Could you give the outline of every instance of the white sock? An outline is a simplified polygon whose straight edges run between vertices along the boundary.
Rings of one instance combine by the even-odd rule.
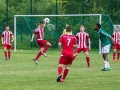
[[[107,68],[110,68],[110,65],[108,61],[107,64]]]
[[[107,61],[104,61],[104,68],[107,68],[108,64],[107,66]]]

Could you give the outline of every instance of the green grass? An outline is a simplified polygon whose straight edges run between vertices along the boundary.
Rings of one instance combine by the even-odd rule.
[[[35,65],[35,64],[32,59],[35,57],[38,51],[36,49],[35,51],[31,50],[26,50],[20,51],[19,49],[16,53],[12,51],[11,50],[12,53],[11,60],[7,61],[4,60],[3,51],[1,48],[0,53],[0,90],[119,90],[120,86],[120,62],[112,62],[112,54],[109,54],[109,59],[112,70],[110,71],[101,71],[101,70],[103,67],[103,61],[102,56],[98,54],[98,52],[94,51],[96,52],[91,51],[90,53],[91,63],[91,68],[87,68],[87,66],[84,53],[80,53],[73,63],[70,69],[70,71],[64,83],[57,83],[56,80],[58,74],[57,73],[58,62],[60,54],[59,50],[49,50],[47,53],[48,57],[41,56],[38,62],[39,62],[39,65]]]

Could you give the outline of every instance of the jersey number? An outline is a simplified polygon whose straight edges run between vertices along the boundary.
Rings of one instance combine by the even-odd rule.
[[[69,46],[71,39],[67,39],[68,41],[67,46]]]

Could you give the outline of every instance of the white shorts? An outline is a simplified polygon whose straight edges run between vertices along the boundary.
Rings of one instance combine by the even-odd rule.
[[[109,53],[110,49],[110,44],[107,45],[103,47],[102,48],[102,52],[101,50],[102,54],[105,53]]]

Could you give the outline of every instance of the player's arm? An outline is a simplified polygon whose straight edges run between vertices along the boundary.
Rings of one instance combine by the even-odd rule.
[[[91,48],[91,43],[90,38],[88,39],[89,51]]]
[[[113,46],[115,42],[113,37],[111,37],[111,40],[113,44]]]
[[[74,53],[77,53],[77,44],[76,44],[72,47],[74,47]]]
[[[12,34],[11,38],[12,36],[11,42],[15,41],[14,40],[14,36]]]
[[[62,44],[63,43],[59,42],[58,46],[61,51],[62,51]]]
[[[30,41],[32,42],[34,38],[35,35],[34,32]]]
[[[3,37],[1,37],[2,45],[3,43]]]

